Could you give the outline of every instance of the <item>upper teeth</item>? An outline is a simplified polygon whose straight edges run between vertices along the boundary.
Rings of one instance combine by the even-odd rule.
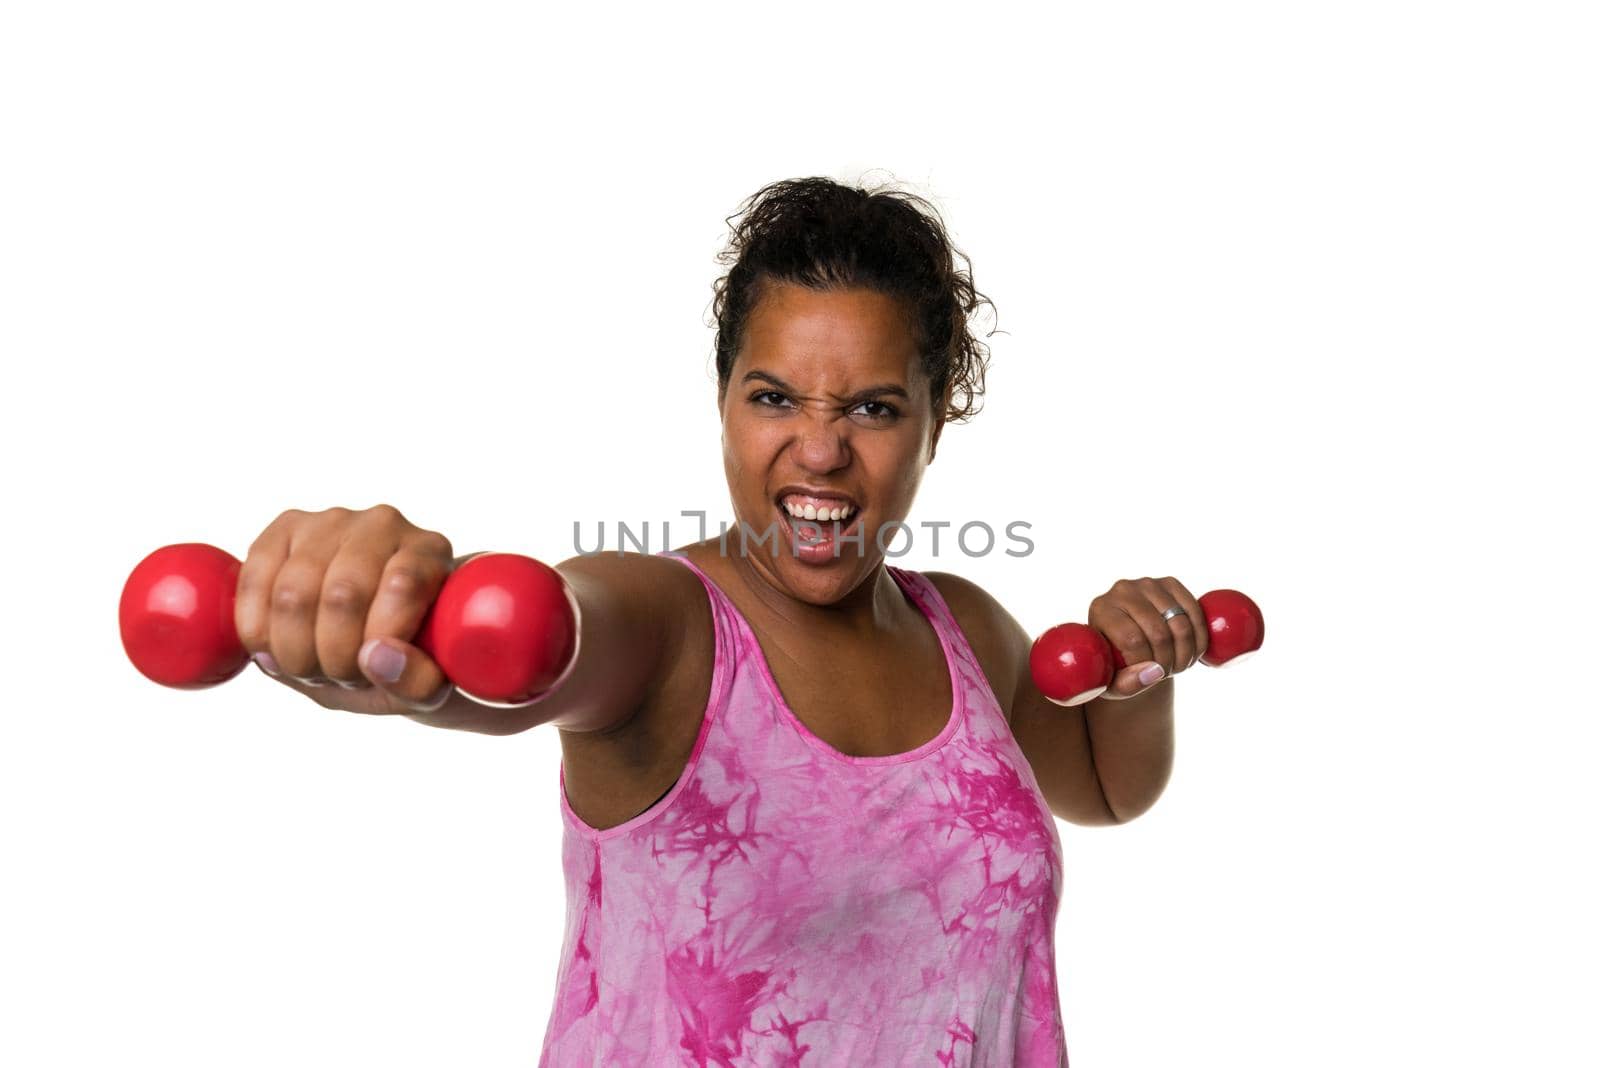
[[[809,500],[802,504],[792,500],[786,500],[781,503],[790,517],[811,520],[836,521],[848,518],[854,513],[854,507],[847,504],[840,506],[820,506]]]

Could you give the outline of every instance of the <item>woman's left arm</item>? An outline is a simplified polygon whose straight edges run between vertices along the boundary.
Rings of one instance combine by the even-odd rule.
[[[1005,708],[1014,735],[1054,816],[1077,825],[1096,826],[1126,823],[1147,811],[1161,795],[1169,779],[1174,759],[1173,676],[1195,663],[1206,648],[1205,628],[1190,621],[1205,619],[1196,599],[1175,578],[1122,580],[1091,603],[1088,623],[1107,637],[1125,664],[1102,697],[1069,708],[1054,704],[1034,685],[1027,661],[1033,643],[1018,621],[981,587],[954,575],[938,574],[939,585],[982,659],[997,698]]]
[[[1104,696],[1077,706],[1060,707],[1043,696],[1033,682],[1025,658],[1030,645],[1023,634],[1024,647],[1018,685],[1010,710],[1012,731],[1054,815],[1077,825],[1098,826],[1126,823],[1147,811],[1162,794],[1170,776],[1174,753],[1173,707],[1175,686],[1168,676],[1130,697],[1112,700]]]
[[[1118,823],[1125,823],[1151,808],[1167,786],[1174,760],[1174,683],[1167,676],[1133,697],[1121,700],[1095,699],[1084,706],[1092,758],[1103,794]]]
[[[1105,694],[1080,706],[1059,708],[1038,692],[1026,667],[1021,674],[1012,730],[1035,770],[1072,763],[1064,736],[1080,732],[1061,729],[1061,721],[1081,709],[1083,744],[1087,747],[1105,807],[1115,823],[1125,823],[1151,808],[1169,781],[1174,757],[1173,676],[1196,663],[1207,647],[1205,616],[1196,598],[1176,578],[1120,580],[1091,603],[1087,623],[1106,637],[1122,663]]]

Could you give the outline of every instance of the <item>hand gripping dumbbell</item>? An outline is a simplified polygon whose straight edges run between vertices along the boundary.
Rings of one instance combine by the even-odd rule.
[[[485,553],[465,561],[448,576],[422,622],[414,643],[427,653],[462,694],[482,704],[507,708],[530,703],[559,684],[576,659],[579,609],[557,571],[536,560],[511,553]],[[123,589],[119,609],[121,640],[131,663],[150,680],[177,689],[200,689],[220,684],[239,674],[250,660],[234,629],[234,605],[241,562],[225,551],[206,544],[184,543],[156,549],[134,568]]]
[[[1096,630],[1085,624],[1068,622],[1045,631],[1033,644],[1030,654],[1030,670],[1036,686],[1050,700],[1066,707],[1096,699],[1110,685],[1116,672],[1128,666],[1117,649]],[[1259,607],[1246,595],[1236,590],[1222,589],[1209,592],[1198,598],[1208,635],[1208,646],[1200,661],[1213,667],[1240,660],[1262,646],[1265,625]]]

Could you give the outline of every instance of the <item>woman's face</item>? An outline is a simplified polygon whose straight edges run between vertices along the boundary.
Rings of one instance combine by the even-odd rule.
[[[878,531],[907,517],[924,469],[932,458],[942,424],[933,418],[928,381],[921,369],[910,324],[899,301],[877,292],[857,288],[822,292],[792,285],[770,283],[747,322],[743,344],[720,399],[725,467],[736,518],[748,531],[742,550],[738,530],[728,533],[727,552],[744,560],[776,586],[809,603],[828,605],[853,589],[879,564]],[[883,535],[884,546],[895,542],[893,528]],[[808,505],[817,519],[804,520]],[[775,535],[759,545],[756,537]]]

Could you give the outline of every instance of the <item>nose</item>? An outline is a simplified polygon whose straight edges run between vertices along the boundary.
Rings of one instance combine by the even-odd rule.
[[[850,462],[850,450],[847,436],[848,420],[831,417],[826,413],[811,411],[798,421],[793,450],[798,464],[809,473],[825,474],[838,470]]]

